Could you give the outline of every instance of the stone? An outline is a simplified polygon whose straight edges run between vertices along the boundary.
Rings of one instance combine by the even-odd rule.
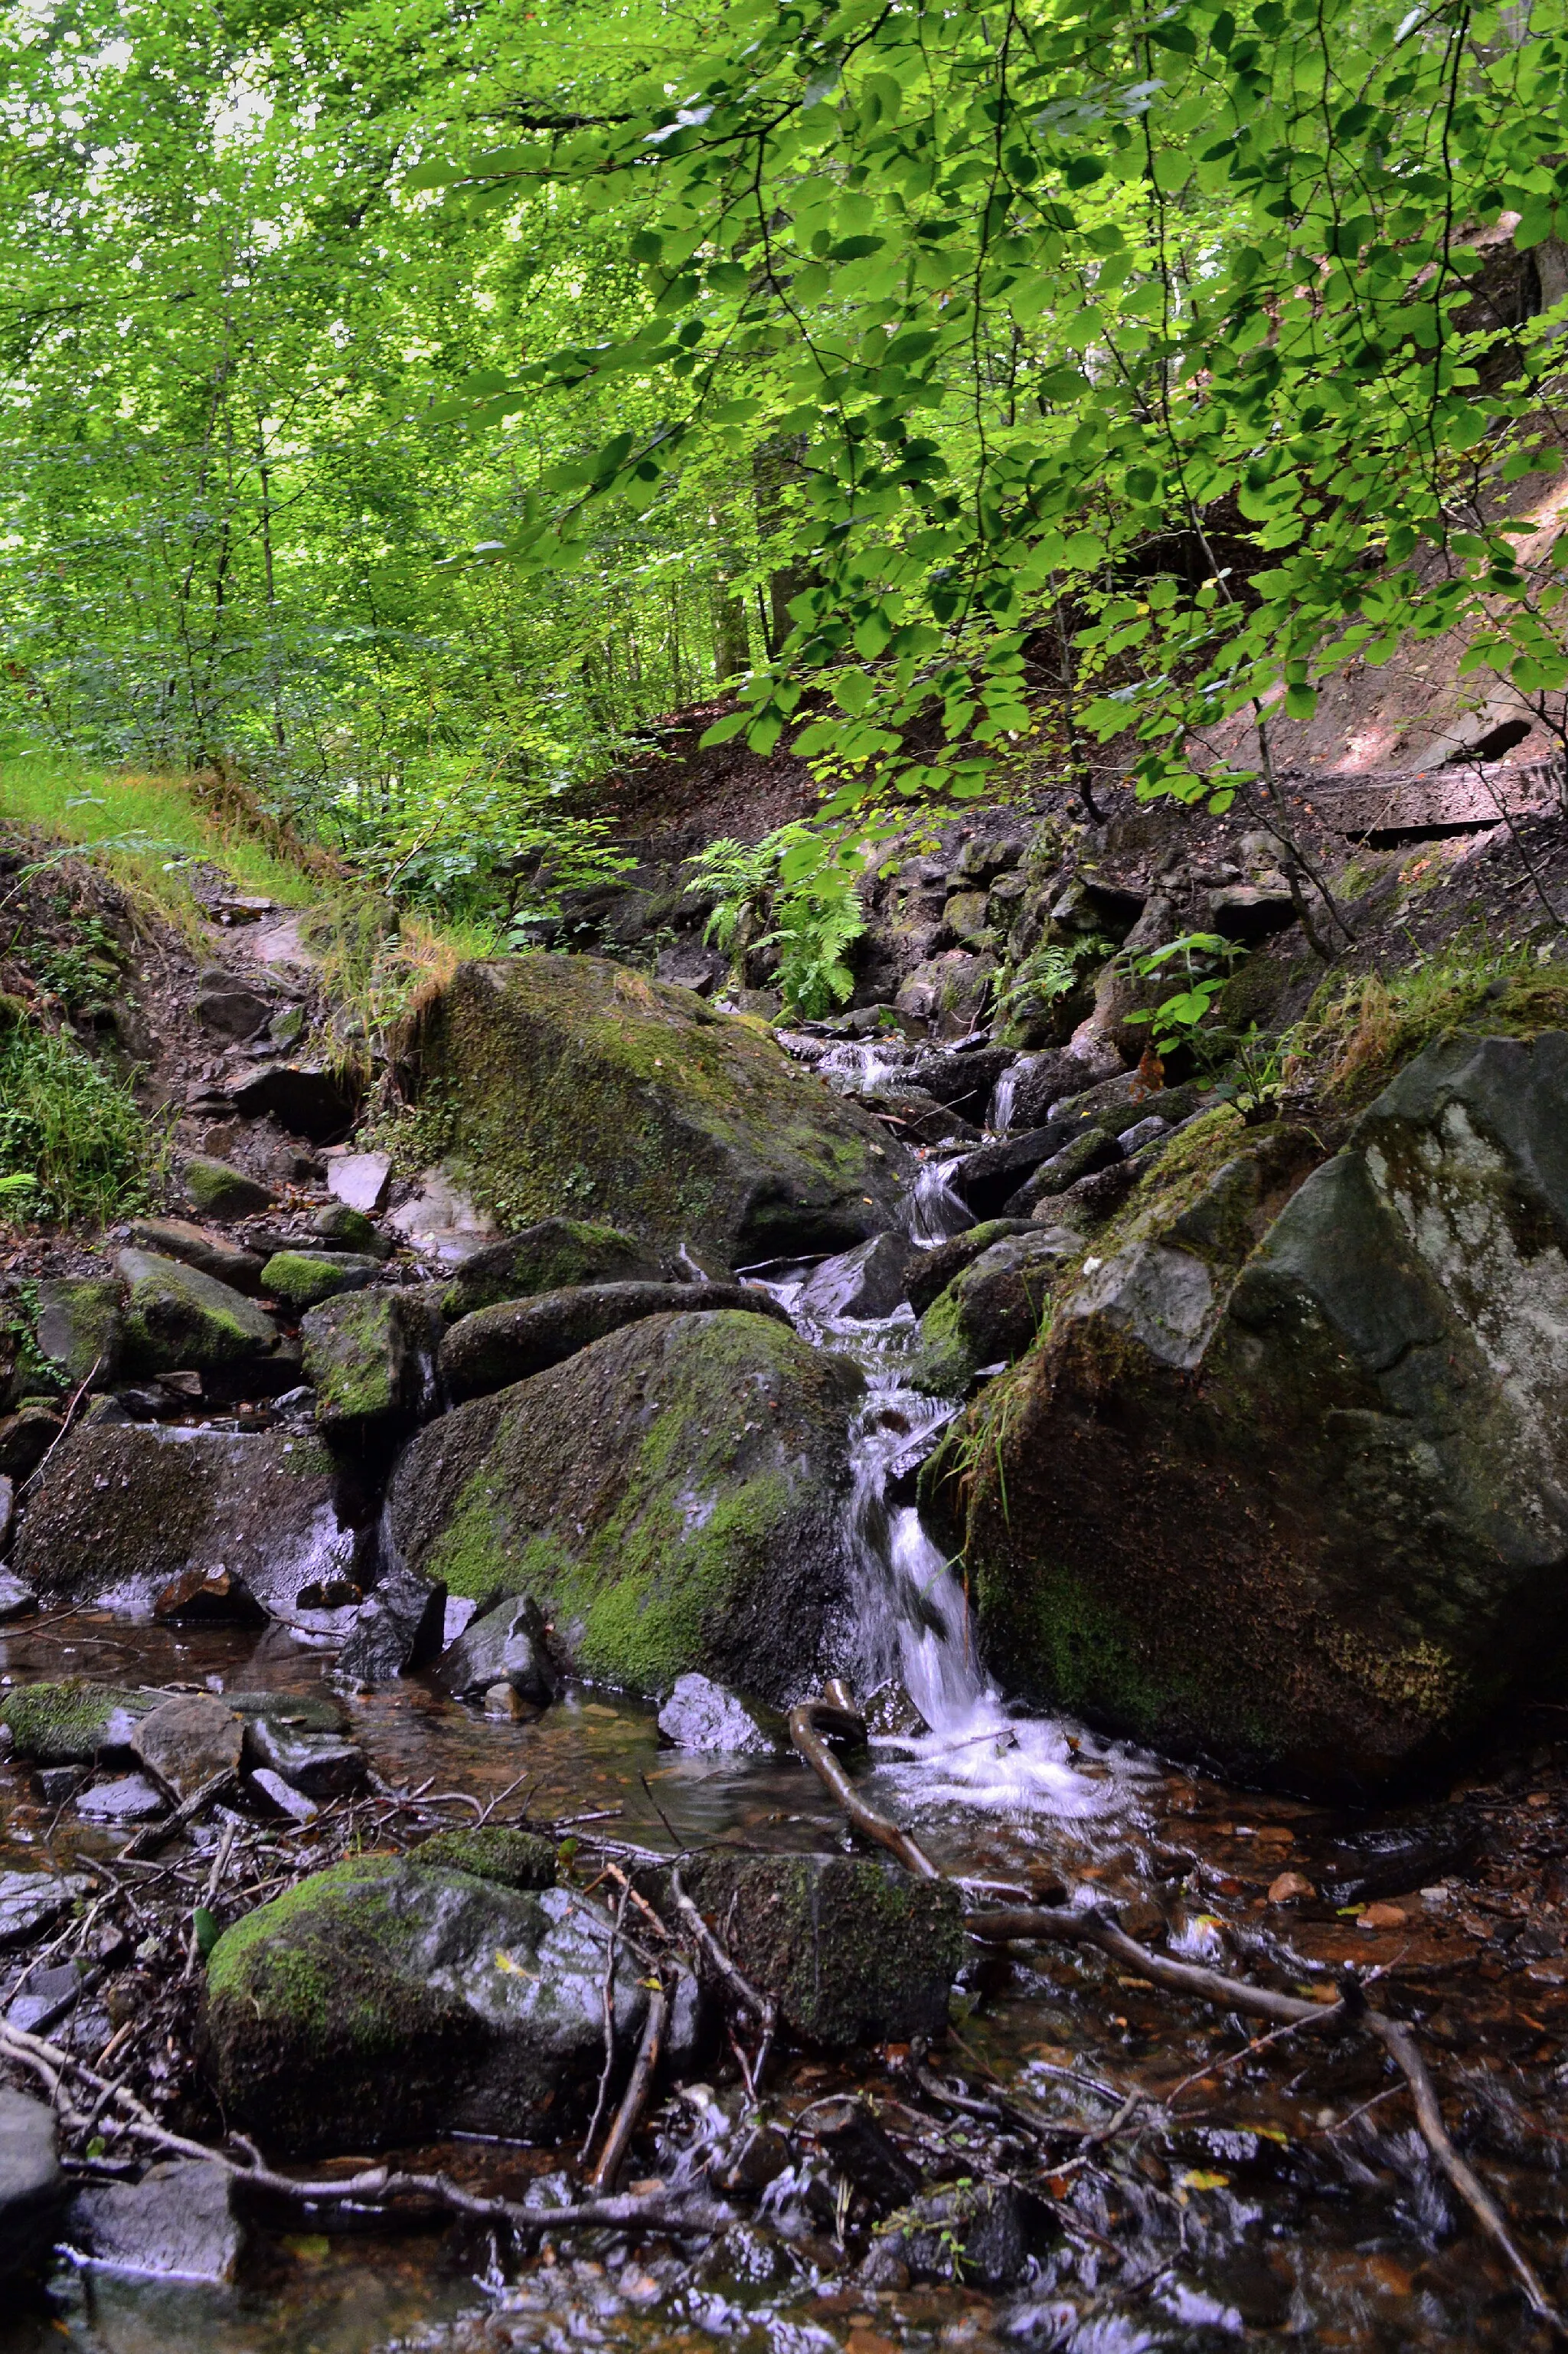
[[[195,998],[193,1008],[196,1020],[203,1027],[238,1040],[249,1039],[270,1021],[274,1009],[271,1002],[258,992],[228,979],[222,985],[202,988]]]
[[[779,1702],[816,1687],[853,1575],[844,1525],[850,1422],[863,1394],[863,1376],[842,1358],[821,1354],[770,1318],[723,1311],[644,1319],[508,1391],[457,1407],[412,1439],[393,1473],[384,1527],[395,1558],[473,1599],[526,1590],[542,1604],[561,1652],[579,1671],[640,1692],[664,1693],[683,1672],[700,1670]]]
[[[906,1295],[917,1317],[923,1315],[932,1303],[969,1265],[994,1244],[1013,1235],[1028,1234],[1033,1229],[1029,1220],[989,1219],[928,1249],[918,1249],[910,1259]]]
[[[154,1595],[151,1616],[159,1623],[200,1622],[238,1623],[264,1617],[264,1614],[239,1580],[222,1566],[192,1567],[179,1573]]]
[[[298,1249],[277,1253],[264,1264],[261,1278],[263,1290],[298,1316],[336,1295],[365,1289],[381,1272],[380,1259],[340,1251]]]
[[[318,1817],[321,1809],[313,1801],[293,1787],[283,1776],[268,1767],[257,1766],[250,1770],[250,1784],[260,1790],[277,1810],[302,1826]]]
[[[270,1615],[311,1634],[342,1635],[351,1621],[344,1611],[314,1607],[304,1596],[353,1577],[355,1541],[337,1517],[333,1461],[319,1438],[285,1426],[256,1433],[168,1429],[157,1425],[134,1424],[73,1433],[56,1451],[30,1503],[12,1556],[16,1574],[38,1593],[150,1616],[158,1595],[193,1572],[205,1581],[224,1573]]]
[[[408,1861],[423,1866],[456,1870],[517,1891],[538,1891],[556,1885],[558,1852],[550,1839],[501,1825],[482,1825],[438,1832],[412,1850]]]
[[[991,953],[971,954],[961,948],[943,952],[918,965],[898,988],[895,1002],[898,1011],[927,1023],[938,1039],[951,1040],[969,1034],[983,1018],[997,971],[996,959]]]
[[[416,1191],[387,1216],[387,1224],[425,1261],[444,1268],[458,1267],[498,1237],[500,1230],[495,1219],[479,1207],[454,1171],[439,1165],[422,1172]]]
[[[130,1237],[133,1246],[164,1257],[181,1261],[242,1293],[252,1294],[259,1289],[262,1261],[256,1254],[210,1229],[188,1221],[172,1217],[138,1219],[131,1222]]]
[[[153,1821],[169,1811],[168,1799],[146,1776],[132,1774],[99,1784],[84,1791],[76,1801],[76,1810],[83,1819],[113,1826]]]
[[[15,1484],[8,1476],[0,1473],[0,1553],[3,1552],[11,1533],[15,1507]]]
[[[328,1248],[352,1251],[385,1261],[393,1256],[395,1245],[382,1234],[368,1215],[339,1201],[323,1206],[311,1219],[312,1233]]]
[[[988,893],[982,889],[955,892],[946,902],[943,917],[945,929],[959,947],[974,949],[990,949],[995,947],[996,939],[988,918]]]
[[[119,2272],[169,2280],[221,2285],[233,2281],[244,2252],[246,2238],[231,2205],[231,2175],[224,2168],[196,2158],[152,2165],[138,2182],[91,2183],[78,2190],[70,2209],[70,2238],[103,2265]]]
[[[318,1063],[290,1062],[272,1065],[231,1089],[231,1100],[236,1110],[246,1119],[273,1118],[281,1129],[316,1142],[329,1142],[343,1135],[353,1120],[357,1105],[357,1090],[343,1071]]]
[[[437,1664],[436,1680],[457,1697],[484,1694],[502,1682],[525,1699],[545,1704],[554,1696],[555,1681],[547,1653],[543,1616],[531,1597],[512,1596],[475,1618]]]
[[[571,1288],[476,1311],[452,1325],[440,1344],[439,1363],[442,1386],[454,1402],[491,1394],[563,1362],[594,1341],[632,1323],[658,1315],[735,1312],[763,1316],[789,1324],[789,1315],[770,1295],[756,1288],[732,1284],[702,1285],[625,1282]]]
[[[661,950],[655,964],[655,978],[662,982],[677,984],[704,998],[710,997],[727,977],[729,960],[722,951],[699,938],[683,940]]]
[[[67,1386],[73,1391],[80,1384],[105,1390],[118,1374],[123,1339],[121,1313],[121,1285],[112,1281],[87,1278],[49,1280],[39,1284],[35,1339],[38,1352],[58,1368]]]
[[[277,1774],[292,1787],[316,1800],[351,1793],[363,1786],[366,1770],[365,1754],[357,1744],[334,1732],[290,1724],[281,1714],[263,1713],[250,1718],[244,1727],[245,1755],[252,1765]]]
[[[888,1125],[905,1145],[926,1146],[952,1141],[977,1144],[981,1140],[981,1130],[926,1091],[895,1077],[886,1077],[865,1088],[849,1091],[851,1099]]]
[[[987,1045],[962,1051],[927,1051],[917,1055],[901,1075],[909,1085],[922,1089],[970,1121],[982,1126],[999,1078],[1016,1058],[1012,1048]]]
[[[453,1321],[476,1310],[538,1294],[583,1285],[668,1281],[672,1267],[630,1235],[611,1227],[552,1216],[521,1232],[480,1246],[446,1281],[440,1297],[443,1313]]]
[[[133,1755],[176,1802],[190,1797],[219,1773],[238,1770],[244,1730],[242,1720],[217,1696],[210,1694],[178,1694],[163,1702],[137,1724],[129,1742]]]
[[[1092,1127],[1078,1133],[1048,1156],[1035,1169],[1026,1182],[1005,1200],[1002,1214],[1014,1218],[1032,1218],[1042,1205],[1065,1193],[1078,1182],[1112,1168],[1122,1157],[1119,1144],[1114,1137]]]
[[[0,2284],[8,2286],[48,2266],[65,2195],[65,2184],[58,2162],[55,2117],[48,2105],[5,2085],[0,2085]]]
[[[76,1960],[27,1971],[17,1992],[6,2002],[5,2015],[6,2025],[25,2032],[48,2032],[51,2023],[58,2023],[69,2009],[74,2009],[82,1999],[86,1965]]]
[[[363,1602],[333,1670],[335,1677],[368,1689],[396,1680],[398,1676],[429,1664],[441,1651],[447,1597],[445,1585],[423,1579],[403,1566],[391,1566]]]
[[[205,1371],[234,1368],[278,1352],[278,1330],[259,1304],[197,1268],[154,1253],[130,1248],[118,1253],[115,1267],[129,1288],[124,1314],[125,1369],[134,1376],[154,1376],[179,1370]]]
[[[705,1676],[690,1672],[679,1678],[660,1710],[657,1723],[662,1738],[674,1747],[694,1753],[772,1755],[787,1752],[789,1746],[786,1726],[778,1712],[750,1702]]]
[[[793,1302],[796,1313],[819,1322],[842,1318],[877,1320],[891,1316],[905,1300],[907,1274],[913,1263],[923,1256],[906,1235],[889,1232],[823,1262],[811,1272]]]
[[[685,1891],[710,1922],[724,1925],[726,1946],[738,1967],[759,1990],[778,2000],[781,2020],[791,2034],[831,2051],[939,2035],[946,2029],[949,1989],[963,1957],[962,1904],[958,1888],[948,1881],[920,1881],[881,1860],[844,1857],[745,1855],[711,1849],[682,1861]]]
[[[0,1625],[34,1614],[38,1607],[37,1596],[9,1570],[0,1570]]]
[[[1278,1874],[1267,1889],[1267,1900],[1270,1904],[1278,1905],[1314,1898],[1316,1892],[1313,1883],[1301,1873],[1293,1870],[1287,1870]]]
[[[197,1156],[185,1161],[181,1175],[188,1198],[202,1214],[221,1219],[238,1219],[271,1208],[274,1197],[267,1187],[231,1164],[215,1158]]]
[[[515,1890],[471,1872],[405,1859],[366,1855],[333,1867],[249,1914],[221,1936],[208,1961],[201,2048],[226,2117],[280,2152],[366,2150],[462,2131],[532,2139],[566,2135],[590,2112],[603,2062],[609,1918],[574,1889]],[[640,2035],[647,2002],[641,1967],[623,1944],[614,1956],[612,2014],[616,2054],[624,2068]]]
[[[0,1722],[10,1731],[16,1756],[41,1766],[91,1765],[101,1752],[126,1749],[135,1724],[159,1704],[159,1695],[101,1685],[83,1680],[16,1685],[0,1702]]]
[[[903,1154],[872,1119],[832,1095],[752,1023],[721,1014],[689,992],[648,980],[624,966],[586,956],[535,955],[507,961],[467,964],[422,1010],[408,1057],[411,1086],[439,1107],[446,1152],[461,1156],[483,1201],[515,1220],[547,1216],[572,1201],[667,1251],[684,1244],[733,1267],[794,1252],[846,1247],[895,1223],[905,1166]]]
[[[327,1187],[335,1201],[362,1214],[374,1214],[384,1206],[392,1174],[391,1156],[383,1152],[364,1152],[334,1157],[328,1163]]]
[[[1073,1047],[1051,1049],[1021,1056],[1011,1071],[1011,1113],[1006,1124],[1010,1131],[1024,1131],[1045,1125],[1056,1107],[1122,1071],[1121,1058],[1113,1048],[1101,1044],[1092,1053],[1080,1053]]]
[[[1446,1037],[1427,1048],[1369,1106],[1335,1157],[1312,1169],[1321,1148],[1209,1112],[1169,1142],[1150,1175],[1158,1210],[1122,1225],[1106,1262],[1058,1313],[1050,1341],[1009,1376],[996,1464],[978,1463],[963,1538],[982,1641],[1023,1691],[1125,1733],[1306,1790],[1360,1795],[1430,1773],[1537,1682],[1568,1631],[1568,1436],[1559,1408],[1568,1357],[1568,1035]]]
[[[0,1419],[0,1473],[19,1481],[29,1477],[59,1436],[63,1426],[61,1416],[42,1405],[24,1405],[17,1413]]]
[[[43,1931],[54,1925],[95,1884],[87,1874],[59,1874],[43,1871],[25,1870],[0,1872],[0,1951],[26,1945]]]
[[[423,1288],[384,1288],[347,1292],[310,1309],[301,1322],[302,1368],[313,1389],[316,1426],[334,1445],[364,1447],[398,1437],[435,1409],[436,1368],[442,1322],[429,1295]]]
[[[1060,1275],[1082,1257],[1085,1246],[1071,1230],[1032,1227],[1024,1233],[1007,1235],[980,1253],[926,1310],[920,1320],[918,1344],[905,1376],[912,1387],[937,1397],[963,1397],[981,1371],[996,1370],[1027,1350],[1041,1331]]]

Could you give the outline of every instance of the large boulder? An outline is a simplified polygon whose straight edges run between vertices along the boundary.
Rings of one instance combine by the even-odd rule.
[[[11,2285],[22,2276],[48,2265],[67,2188],[58,2159],[55,2118],[49,2105],[7,2086],[0,2085],[0,2283]]]
[[[757,1288],[734,1284],[693,1285],[650,1282],[620,1282],[574,1287],[475,1311],[454,1324],[440,1344],[440,1371],[447,1395],[455,1402],[494,1392],[562,1362],[609,1333],[657,1314],[731,1312],[762,1314],[789,1324],[789,1315],[771,1296]]]
[[[630,1236],[606,1225],[554,1216],[474,1250],[449,1277],[440,1296],[442,1312],[454,1320],[485,1308],[538,1294],[577,1286],[668,1280],[673,1268]]]
[[[525,1892],[435,1862],[368,1855],[329,1868],[249,1914],[220,1937],[208,1961],[202,2047],[225,2116],[282,2150],[366,2149],[465,2131],[528,2138],[566,2130],[590,2105],[604,2060],[608,1920],[578,1893],[552,1887]],[[647,2004],[643,1969],[622,1943],[615,1954],[611,2017],[619,2052],[635,2045]]]
[[[252,1366],[279,1355],[280,1335],[271,1320],[257,1302],[195,1267],[151,1251],[131,1248],[120,1252],[115,1267],[128,1287],[124,1316],[124,1366],[131,1374],[154,1376],[176,1370],[218,1373]]]
[[[514,1224],[559,1213],[564,1203],[631,1230],[653,1246],[714,1256],[731,1267],[796,1251],[843,1248],[894,1223],[905,1156],[871,1118],[837,1098],[789,1059],[758,1024],[717,1013],[690,991],[648,980],[620,965],[582,956],[534,955],[513,960],[467,964],[423,1010],[407,1053],[410,1079],[420,1099],[419,1143],[447,1154],[487,1206]]]
[[[177,1581],[191,1598],[204,1588],[244,1595],[268,1613],[313,1632],[334,1633],[348,1623],[333,1596],[351,1599],[355,1542],[334,1511],[333,1463],[319,1438],[285,1428],[247,1435],[124,1423],[77,1430],[58,1447],[26,1511],[12,1556],[16,1574],[37,1593],[148,1616]]]
[[[334,1443],[361,1447],[399,1437],[435,1407],[436,1358],[441,1333],[440,1317],[424,1287],[346,1291],[309,1310],[301,1325],[303,1373],[315,1392],[315,1417],[318,1428]]]
[[[583,1673],[628,1689],[662,1695],[681,1674],[697,1670],[778,1702],[808,1689],[825,1662],[850,1590],[851,1561],[845,1531],[848,1427],[863,1384],[846,1360],[816,1353],[786,1327],[759,1315],[726,1312],[659,1316],[625,1328],[516,1386],[460,1407],[420,1432],[398,1460],[385,1524],[391,1547],[411,1567],[478,1601],[504,1593],[531,1593],[554,1625],[556,1644]]]
[[[1448,1039],[1429,1047],[1367,1110],[1341,1151],[1289,1192],[1309,1144],[1230,1130],[1243,1148],[1183,1206],[1173,1176],[1226,1141],[1225,1116],[1211,1114],[1172,1142],[1154,1175],[1165,1189],[1163,1223],[1127,1234],[1057,1315],[1050,1338],[989,1394],[986,1443],[961,1447],[969,1479],[965,1555],[984,1647],[1012,1686],[1119,1730],[1306,1787],[1357,1791],[1418,1776],[1557,1665],[1568,1630],[1568,1035]],[[961,1441],[929,1478],[956,1514]]]
[[[919,1322],[917,1345],[906,1376],[912,1386],[932,1396],[964,1397],[979,1374],[997,1368],[1022,1353],[1035,1339],[1047,1318],[1054,1288],[1063,1271],[1083,1257],[1084,1244],[1071,1230],[1033,1226],[1023,1234],[1004,1234],[972,1259],[925,1310]]]

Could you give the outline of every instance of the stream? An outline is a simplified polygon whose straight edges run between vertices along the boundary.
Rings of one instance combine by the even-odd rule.
[[[62,2264],[46,2307],[0,2322],[0,2342],[28,2354],[369,2354],[369,2349],[611,2347],[673,2354],[725,2344],[743,2354],[955,2354],[1017,2347],[1109,2354],[1278,2342],[1354,2349],[1549,2344],[1439,2183],[1383,2056],[1355,2043],[1253,2050],[1258,2033],[1085,1954],[1038,1948],[977,1959],[957,1996],[946,2070],[981,2092],[991,2075],[1046,2115],[1108,2126],[1135,2093],[1165,2108],[1164,2123],[1049,2185],[1063,2228],[1044,2235],[1022,2285],[862,2286],[810,2238],[784,2249],[744,2230],[693,2264],[673,2253],[550,2251],[509,2285],[471,2235],[264,2233],[238,2285],[157,2284]],[[1262,1965],[1329,2000],[1343,1966],[1398,1967],[1449,2089],[1463,2084],[1468,2147],[1507,2197],[1555,2286],[1568,2212],[1560,2170],[1568,2042],[1568,1960],[1541,1924],[1559,1903],[1567,1755],[1548,1715],[1460,1786],[1460,1803],[1365,1818],[1238,1789],[1003,1701],[976,1660],[962,1584],[921,1527],[912,1476],[952,1409],[901,1385],[914,1313],[863,1322],[823,1308],[821,1266],[769,1270],[768,1287],[814,1344],[851,1354],[868,1381],[853,1442],[853,1641],[860,1692],[901,1685],[927,1728],[875,1735],[863,1787],[950,1873],[1013,1892],[1114,1904],[1132,1935],[1237,1971]],[[582,1686],[528,1723],[479,1715],[418,1675],[353,1702],[354,1730],[382,1781],[495,1797],[523,1783],[535,1819],[619,1808],[618,1834],[657,1847],[727,1840],[790,1850],[845,1848],[843,1821],[801,1762],[686,1755],[661,1746],[652,1707]],[[149,1626],[84,1609],[4,1629],[0,1670],[7,1681],[83,1674],[120,1683],[309,1693],[331,1660],[279,1628]],[[42,1804],[25,1769],[0,1766],[0,1869],[114,1850],[109,1836]],[[775,2097],[790,2115],[852,2084],[895,2105],[906,2054],[889,2051],[867,2071],[796,2059],[780,2068]],[[553,2152],[457,2142],[422,2158],[517,2189],[556,2164]],[[928,1244],[969,1223],[932,1154],[923,1162],[911,1230]],[[665,2154],[687,2148],[736,2097],[720,2086],[657,2122]],[[1268,1896],[1287,1870],[1304,1875],[1314,1900],[1287,1907]],[[1393,1899],[1398,1922],[1369,1931],[1356,1908]]]

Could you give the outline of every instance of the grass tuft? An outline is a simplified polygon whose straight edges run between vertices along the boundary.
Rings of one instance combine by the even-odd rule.
[[[1322,1091],[1350,1108],[1360,1108],[1432,1040],[1450,1031],[1478,1024],[1497,1034],[1524,1034],[1568,1024],[1568,963],[1541,960],[1531,942],[1499,946],[1478,924],[1456,935],[1444,948],[1385,980],[1375,973],[1359,974],[1337,985],[1326,982],[1307,1016],[1286,1041],[1285,1084],[1293,1085],[1310,1070]]]

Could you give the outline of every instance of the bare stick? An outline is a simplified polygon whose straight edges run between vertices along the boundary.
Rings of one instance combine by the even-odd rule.
[[[619,1904],[611,1924],[607,1945],[605,1972],[602,1988],[604,2061],[599,2077],[594,2110],[579,2154],[579,2162],[586,2164],[601,2120],[614,2063],[615,2029],[614,2004],[614,1974],[618,1936],[630,1892],[630,1884],[623,1882]]]
[[[647,2015],[632,2073],[590,2185],[597,2195],[612,2193],[630,2140],[646,2105],[662,2045],[670,1999],[661,1978],[650,1988]]]
[[[756,2062],[742,2070],[748,2079],[747,2089],[754,2095],[759,2086],[777,2026],[778,2007],[774,1998],[760,1994],[744,1976],[683,1887],[678,1866],[672,1869],[671,1889],[677,1909],[691,1928],[700,1946],[750,2011],[762,2031]]]
[[[209,1805],[234,1787],[237,1777],[231,1769],[225,1768],[207,1781],[170,1815],[146,1826],[128,1841],[116,1861],[134,1860],[155,1853]]]
[[[840,1804],[853,1827],[882,1846],[916,1876],[934,1880],[942,1876],[914,1839],[865,1802],[830,1750],[818,1723],[821,1718],[842,1723],[843,1712],[824,1702],[810,1702],[799,1704],[789,1712],[790,1740]]]

